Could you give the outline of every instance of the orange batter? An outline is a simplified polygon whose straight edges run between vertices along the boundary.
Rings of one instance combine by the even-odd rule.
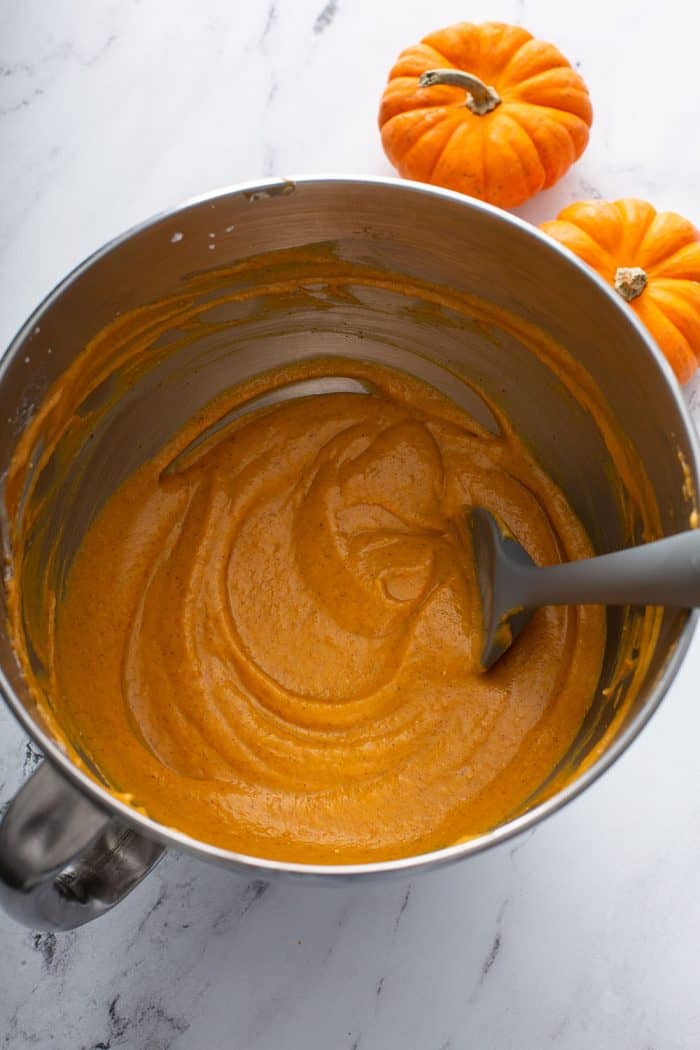
[[[65,598],[58,609],[51,671],[54,715],[108,783],[161,822],[215,845],[270,858],[326,863],[393,858],[441,847],[494,826],[519,811],[560,760],[576,734],[597,686],[604,644],[604,615],[599,607],[541,609],[511,651],[486,675],[479,670],[481,622],[472,555],[453,524],[462,507],[478,503],[497,513],[539,564],[591,556],[591,544],[569,505],[504,420],[500,436],[488,433],[446,398],[407,376],[368,364],[338,362],[335,372],[370,377],[381,395],[329,395],[287,403],[242,419],[181,473],[162,478],[162,469],[192,437],[191,427],[121,486],[91,526],[70,571]],[[235,389],[198,422],[200,431],[242,397]],[[304,377],[298,365],[288,378]]]

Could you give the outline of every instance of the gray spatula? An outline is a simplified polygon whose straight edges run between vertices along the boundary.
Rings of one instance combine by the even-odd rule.
[[[537,608],[548,605],[602,604],[607,605],[658,605],[680,607],[700,606],[700,530],[692,530],[640,546],[596,557],[544,568],[537,567],[522,546],[503,531],[496,518],[484,508],[478,507],[465,512],[473,543],[482,608],[484,639],[481,662],[484,669],[490,668],[512,644],[524,628]]]

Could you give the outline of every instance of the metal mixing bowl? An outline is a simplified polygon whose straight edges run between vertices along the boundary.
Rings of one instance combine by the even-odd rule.
[[[698,450],[691,422],[669,367],[626,305],[586,267],[541,233],[505,212],[454,193],[389,179],[330,177],[247,185],[205,196],[143,224],[98,251],[54,290],[15,337],[0,367],[0,471],[7,472],[18,438],[51,387],[101,328],[135,308],[174,296],[199,300],[199,328],[156,332],[134,378],[120,387],[118,374],[102,382],[83,411],[96,415],[90,443],[52,464],[50,481],[28,477],[26,498],[13,513],[36,517],[32,546],[18,571],[25,623],[38,666],[47,631],[46,582],[60,592],[66,569],[91,518],[117,485],[217,392],[257,372],[306,355],[329,354],[369,358],[413,372],[449,393],[488,423],[490,413],[461,376],[500,404],[570,500],[600,553],[637,540],[616,461],[595,416],[533,347],[539,330],[557,342],[586,370],[648,482],[657,506],[661,534],[687,529],[698,479]],[[70,928],[102,913],[123,897],[170,846],[252,873],[336,880],[424,870],[468,857],[529,828],[592,784],[632,741],[653,713],[677,672],[695,626],[696,615],[673,609],[657,616],[656,631],[631,703],[623,704],[631,682],[618,674],[625,633],[640,611],[610,611],[604,671],[589,716],[566,760],[581,772],[562,787],[544,785],[519,817],[477,838],[436,852],[388,862],[331,867],[286,863],[233,854],[160,825],[117,799],[74,764],[57,744],[28,691],[6,630],[0,636],[0,685],[5,700],[47,759],[16,796],[0,827],[0,880],[5,907],[21,920],[39,927]],[[343,296],[330,295],[316,277],[289,294],[258,299],[256,289],[267,271],[234,266],[252,256],[307,245],[341,263],[374,268],[390,280]],[[252,291],[243,304],[213,306],[212,271],[218,290],[244,280]],[[428,282],[446,292],[428,304],[400,287],[403,282]],[[451,301],[463,293],[485,303],[486,312],[455,309]],[[11,523],[5,520],[5,556],[12,565]],[[500,309],[515,319],[515,326],[498,322]]]

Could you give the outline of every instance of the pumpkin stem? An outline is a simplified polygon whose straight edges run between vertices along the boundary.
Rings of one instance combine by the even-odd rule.
[[[450,85],[464,88],[467,92],[466,105],[474,114],[481,116],[487,114],[498,106],[502,100],[494,88],[485,84],[482,80],[470,73],[455,69],[435,69],[423,73],[419,80],[419,84],[422,88],[437,85]]]
[[[616,291],[628,302],[640,296],[646,287],[648,279],[646,273],[642,268],[636,267],[619,267],[616,272],[614,280],[614,286]]]

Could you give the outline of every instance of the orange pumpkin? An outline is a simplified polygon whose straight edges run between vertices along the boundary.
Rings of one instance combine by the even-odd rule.
[[[684,383],[694,375],[700,359],[700,233],[691,222],[672,212],[658,212],[647,202],[635,199],[625,199],[614,202],[596,200],[579,202],[566,207],[554,221],[544,223],[541,228],[594,268],[629,304],[657,342],[680,381]]]
[[[588,141],[592,112],[588,91],[582,79],[553,45],[537,40],[521,28],[496,22],[481,24],[461,23],[427,36],[422,42],[403,51],[392,69],[381,102],[379,121],[385,153],[402,176],[447,187],[506,208],[516,206],[556,182],[582,153]]]

